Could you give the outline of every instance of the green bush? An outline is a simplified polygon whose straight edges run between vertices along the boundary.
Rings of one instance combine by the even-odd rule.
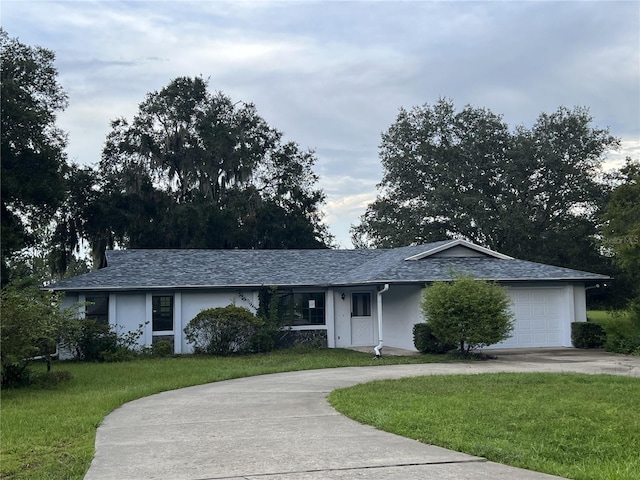
[[[413,331],[414,346],[422,353],[439,354],[445,353],[456,348],[455,344],[443,342],[433,335],[431,326],[427,323],[414,324]]]
[[[93,362],[114,361],[114,357],[118,349],[118,338],[116,333],[108,324],[100,323],[93,319],[80,319],[78,323],[76,331],[71,334],[68,340],[68,344],[75,354],[78,359],[89,362]]]
[[[510,309],[510,300],[505,288],[490,282],[478,280],[469,275],[454,275],[453,282],[436,282],[425,289],[422,304],[422,310],[434,336],[443,342],[457,345],[461,353],[469,354],[470,350],[498,343],[508,338],[513,328],[513,315]]]
[[[102,323],[90,318],[83,318],[69,322],[62,342],[63,346],[75,354],[77,359],[89,362],[117,362],[133,360],[143,353],[142,349],[137,343],[143,332],[144,324],[140,324],[137,330],[121,332],[117,331],[115,326]]]
[[[604,345],[607,336],[605,331],[598,323],[584,322],[573,322],[571,325],[571,336],[573,347],[586,349],[593,348],[599,348]]]
[[[215,355],[224,355],[250,353],[256,348],[254,337],[264,322],[246,308],[233,305],[222,307],[206,309],[197,314],[184,329],[185,337],[194,347],[194,352]]]
[[[33,286],[9,285],[2,288],[0,300],[1,307],[0,326],[0,348],[1,382],[2,387],[27,385],[32,381],[29,369],[29,365],[34,357],[45,357],[49,358],[56,348],[57,343],[65,326],[75,313],[70,309],[60,309],[60,300],[54,293],[42,291]]]
[[[606,334],[606,340],[604,346],[606,351],[617,353],[633,355],[640,355],[640,302],[636,301],[630,304],[626,310],[610,312],[606,318],[596,322],[604,328]]]
[[[174,351],[173,346],[171,342],[167,340],[160,340],[151,346],[151,355],[154,357],[168,357],[173,355]]]

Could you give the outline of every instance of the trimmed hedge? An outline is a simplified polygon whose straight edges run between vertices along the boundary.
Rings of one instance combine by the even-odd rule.
[[[605,331],[599,324],[588,322],[573,322],[571,325],[571,337],[573,346],[577,348],[589,349],[590,348],[600,348],[604,346],[607,336]]]

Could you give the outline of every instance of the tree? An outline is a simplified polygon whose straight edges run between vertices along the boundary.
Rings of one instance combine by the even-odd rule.
[[[2,385],[5,386],[25,383],[29,381],[28,369],[33,357],[42,356],[46,357],[53,353],[65,327],[75,315],[74,309],[60,309],[60,299],[52,293],[39,290],[36,286],[10,285],[2,288],[1,299],[2,314],[1,319],[1,337],[0,354],[2,370]]]
[[[508,338],[513,328],[513,315],[510,309],[510,301],[505,289],[494,283],[477,280],[470,276],[456,275],[452,282],[436,282],[425,289],[421,306],[424,315],[433,335],[444,344],[458,345],[461,353],[467,354],[473,349],[498,343]]]
[[[432,106],[416,107],[409,111],[401,109],[396,121],[382,137],[380,152],[384,173],[378,197],[368,208],[359,225],[352,227],[353,244],[380,247],[391,247],[460,237],[519,258],[580,268],[588,265],[592,268],[606,264],[599,255],[595,238],[597,216],[608,188],[597,180],[603,156],[608,149],[617,147],[618,141],[605,129],[593,128],[588,110],[560,108],[552,114],[541,114],[532,129],[520,127],[511,132],[500,116],[488,110],[467,106],[458,112],[450,101],[442,99]]]
[[[69,180],[75,185],[67,219],[60,223],[59,238],[64,239],[76,235],[89,240],[98,267],[103,263],[105,248],[117,244],[132,248],[315,248],[328,246],[331,239],[321,217],[320,206],[324,201],[325,195],[317,186],[318,176],[312,171],[316,158],[312,151],[303,151],[293,142],[282,142],[283,134],[270,126],[257,113],[254,105],[233,101],[222,93],[209,94],[206,80],[199,78],[179,77],[159,91],[149,93],[131,121],[123,118],[114,121],[107,138],[98,170],[93,173],[77,169]]]
[[[1,229],[2,283],[6,283],[9,278],[7,260],[14,253],[35,243],[34,229],[38,226],[47,223],[64,198],[63,177],[66,166],[65,148],[66,144],[65,134],[56,126],[56,114],[67,106],[67,95],[57,81],[57,71],[54,66],[55,55],[52,51],[39,47],[32,47],[22,44],[18,39],[9,37],[6,31],[0,29],[0,45],[2,66],[0,99],[1,105]]]
[[[635,286],[635,295],[640,296],[640,162],[627,158],[625,166],[621,168],[617,175],[618,186],[614,189],[604,212],[602,230],[604,244],[614,255],[614,259],[626,278],[628,283]]]

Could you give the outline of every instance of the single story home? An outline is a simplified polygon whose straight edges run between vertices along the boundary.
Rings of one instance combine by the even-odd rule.
[[[203,309],[234,304],[256,310],[258,303],[258,291],[267,286],[274,286],[295,305],[290,323],[292,331],[300,335],[320,339],[327,347],[384,346],[414,350],[412,330],[414,324],[424,321],[420,306],[422,291],[431,282],[451,279],[454,272],[471,274],[476,278],[494,281],[507,287],[515,317],[515,327],[511,337],[493,348],[571,347],[570,323],[586,320],[586,288],[608,280],[607,276],[516,259],[463,240],[448,240],[401,248],[362,250],[162,250],[116,250],[107,252],[107,267],[57,283],[48,288],[65,293],[64,306],[88,302],[86,314],[115,326],[120,331],[134,331],[143,323],[142,344],[149,346],[159,339],[171,340],[176,354],[190,352],[191,346],[185,339],[183,330],[190,320]]]

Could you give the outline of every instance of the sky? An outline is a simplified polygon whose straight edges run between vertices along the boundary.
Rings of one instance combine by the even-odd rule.
[[[589,107],[594,126],[607,128],[623,142],[620,150],[608,154],[606,168],[618,168],[627,156],[640,160],[640,1],[482,1],[232,1],[110,1],[4,0],[0,7],[0,23],[11,37],[18,37],[22,43],[41,46],[55,51],[59,82],[69,96],[69,106],[58,118],[58,125],[69,134],[67,153],[70,161],[85,165],[96,165],[112,120],[121,117],[132,118],[148,92],[160,90],[176,77],[200,75],[209,79],[210,91],[222,91],[235,101],[252,102],[268,124],[284,133],[284,141],[295,141],[303,149],[314,149],[318,158],[315,169],[328,200],[323,208],[326,221],[340,248],[352,248],[349,231],[376,196],[383,172],[378,155],[381,136],[395,122],[399,109],[436,103],[440,97],[450,99],[459,110],[468,104],[500,114],[509,125],[531,127],[542,112],[551,113],[561,107]]]

